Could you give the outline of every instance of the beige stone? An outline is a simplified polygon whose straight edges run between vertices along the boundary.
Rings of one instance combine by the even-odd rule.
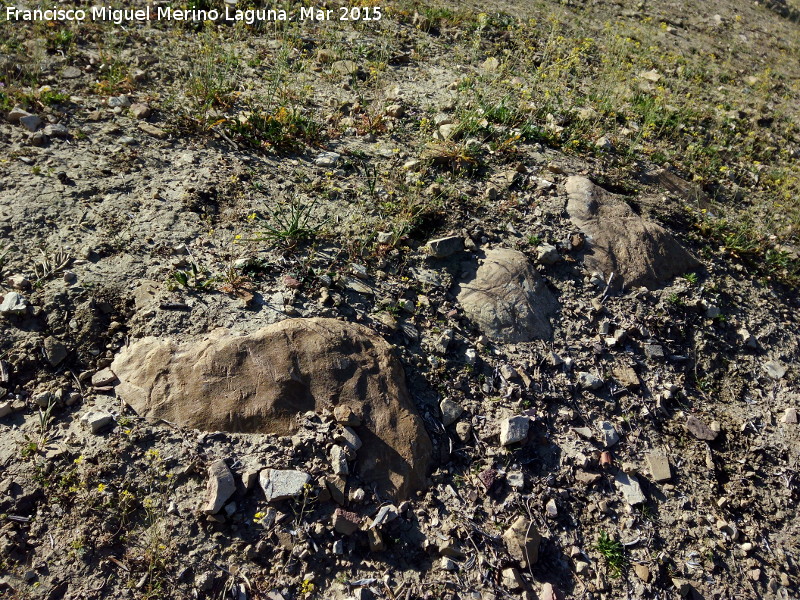
[[[355,430],[363,445],[358,452],[356,473],[376,486],[380,494],[399,500],[425,485],[432,444],[407,392],[403,368],[386,341],[365,327],[333,319],[288,319],[244,336],[219,328],[195,343],[149,337],[136,342],[121,351],[110,368],[120,380],[116,393],[142,417],[168,421],[179,425],[207,431],[254,432],[290,435],[296,430],[295,416],[309,411],[331,410],[339,404],[357,408],[363,423]]]

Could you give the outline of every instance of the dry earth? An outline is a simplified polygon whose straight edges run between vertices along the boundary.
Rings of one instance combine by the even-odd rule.
[[[685,2],[460,3],[459,9],[391,2],[379,22],[306,24],[40,24],[0,21],[0,550],[0,596],[11,598],[384,598],[388,599],[627,598],[800,598],[800,457],[797,264],[800,32],[793,3]]]

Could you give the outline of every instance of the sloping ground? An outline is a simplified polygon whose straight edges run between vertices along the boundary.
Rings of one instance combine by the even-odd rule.
[[[600,3],[431,6],[391,3],[378,23],[239,24],[55,25],[0,22],[0,236],[0,323],[0,535],[3,594],[10,598],[347,598],[657,597],[790,598],[798,596],[798,296],[798,24],[756,3],[649,3],[644,7]],[[220,392],[199,370],[171,378],[155,367],[169,394],[192,401],[165,421],[148,421],[128,407],[110,366],[117,356],[139,352],[136,339],[153,336],[190,347],[219,326],[245,335],[292,317],[301,325],[321,316],[359,324],[401,361],[408,382],[382,386],[389,375],[366,367],[343,388],[389,390],[368,396],[376,403],[401,399],[423,422],[428,436],[411,449],[431,464],[423,490],[404,503],[389,497],[361,468],[375,446],[389,454],[396,442],[373,437],[366,417],[307,394],[311,369],[270,359],[270,352],[232,353],[213,372],[249,376],[280,381],[297,397],[277,398],[298,409],[289,429],[266,427],[258,433],[212,432],[186,428],[191,412],[225,403],[221,422],[240,422],[233,389]],[[569,213],[570,181],[585,176],[615,209],[589,227]],[[609,269],[596,262],[598,241],[614,239],[603,227],[629,237]],[[344,357],[315,362],[315,379],[356,372]],[[634,273],[652,255],[654,276],[631,285],[619,273]],[[477,280],[481,285],[477,308],[462,292]]]

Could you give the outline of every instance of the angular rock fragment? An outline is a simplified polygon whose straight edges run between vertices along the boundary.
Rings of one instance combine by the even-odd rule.
[[[120,381],[116,393],[142,417],[164,420],[184,426],[210,431],[255,432],[289,435],[296,429],[295,415],[312,410],[333,410],[334,406],[358,407],[362,422],[357,432],[350,430],[363,446],[357,452],[357,474],[377,487],[378,492],[393,499],[402,498],[425,485],[432,444],[407,392],[402,366],[384,340],[365,327],[333,319],[289,319],[244,336],[219,328],[196,342],[180,343],[172,339],[144,338],[123,349],[110,367]]]
[[[503,534],[503,538],[510,556],[519,562],[524,569],[538,561],[539,548],[541,537],[534,523],[533,523],[523,516],[519,516],[514,522]]]
[[[661,482],[670,480],[672,476],[669,461],[666,455],[661,452],[650,452],[646,458],[651,475],[654,481]]]
[[[608,421],[599,421],[597,426],[603,436],[604,444],[607,449],[618,443],[620,438],[613,425],[613,424]]]
[[[506,446],[523,441],[527,438],[530,422],[530,418],[523,416],[516,416],[506,419],[501,423],[500,442],[502,446]]]
[[[334,511],[333,520],[333,526],[336,531],[344,535],[351,535],[360,529],[362,521],[362,519],[358,514],[338,508]]]
[[[237,489],[233,475],[224,460],[217,460],[209,466],[209,478],[206,490],[206,501],[202,507],[202,511],[207,514],[217,514]]]
[[[461,405],[449,399],[444,399],[440,404],[440,409],[442,413],[442,422],[444,426],[448,426],[455,422],[460,417],[464,410]]]
[[[693,415],[690,415],[687,419],[686,426],[689,432],[698,439],[706,441],[714,441],[718,436],[718,432],[712,429],[702,421]]]
[[[614,273],[611,287],[617,289],[623,285],[627,288],[643,286],[654,289],[664,282],[682,273],[699,267],[700,263],[687,251],[662,227],[636,214],[624,200],[595,185],[587,177],[571,176],[566,180],[566,189],[569,197],[567,211],[573,223],[585,234],[587,251],[584,260],[587,271],[600,271],[606,280]]]
[[[450,236],[431,240],[426,244],[426,246],[429,255],[435,258],[444,258],[461,251],[464,250],[464,238],[460,236]]]
[[[615,476],[615,483],[622,493],[627,503],[632,506],[639,504],[645,503],[647,500],[636,477],[620,471]]]
[[[296,470],[286,470],[266,469],[260,472],[259,481],[268,502],[283,500],[301,495],[306,484],[310,483],[311,477],[308,473]]]
[[[550,321],[558,309],[558,303],[526,256],[520,252],[508,249],[495,249],[487,251],[484,261],[460,283],[457,293],[459,301],[468,317],[478,325],[484,334],[494,341],[515,343],[531,341],[537,339],[551,339],[553,330]]]

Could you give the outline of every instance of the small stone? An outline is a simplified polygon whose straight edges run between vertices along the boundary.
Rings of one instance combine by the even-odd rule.
[[[769,361],[763,365],[764,370],[765,370],[769,377],[775,380],[779,380],[785,376],[787,370],[786,367],[777,361]]]
[[[215,514],[219,512],[227,502],[236,490],[236,484],[233,475],[224,460],[217,460],[209,466],[208,473],[209,478],[206,489],[206,500],[201,510],[206,514]]]
[[[62,70],[60,74],[62,78],[67,79],[74,79],[78,78],[82,75],[82,71],[78,68],[74,66],[67,66]]]
[[[792,407],[791,408],[787,408],[784,414],[781,419],[781,422],[787,424],[797,424],[798,422],[797,409]]]
[[[636,574],[644,583],[648,583],[650,579],[650,572],[649,568],[645,565],[641,564],[634,564],[634,570]]]
[[[136,119],[146,119],[153,113],[148,105],[141,103],[133,103],[130,108],[130,114]]]
[[[123,94],[118,96],[109,97],[107,101],[107,105],[111,108],[126,108],[131,106],[131,102],[128,96]]]
[[[339,555],[343,555],[344,553],[344,544],[343,540],[336,540],[333,545],[333,550],[334,554]]]
[[[44,349],[45,355],[51,366],[55,367],[61,363],[66,357],[68,353],[66,346],[55,338],[51,336],[44,339]]]
[[[117,381],[117,377],[110,368],[105,368],[93,374],[91,381],[94,387],[105,387],[113,385]]]
[[[492,468],[487,468],[479,473],[478,477],[481,482],[484,486],[487,491],[491,491],[492,488],[497,481],[498,471]]]
[[[97,434],[114,421],[113,416],[109,413],[102,411],[93,411],[84,415],[81,420],[83,420],[93,434]]]
[[[677,578],[673,578],[672,581],[673,584],[678,591],[681,597],[687,597],[691,591],[692,587],[688,580]]]
[[[460,422],[456,424],[456,433],[461,442],[465,443],[469,441],[471,433],[472,428],[470,423],[466,422]]]
[[[659,360],[663,359],[665,355],[663,348],[660,344],[644,344],[644,352],[647,359],[654,360]]]
[[[382,537],[380,533],[377,529],[370,529],[367,531],[367,535],[370,551],[375,552],[379,552],[385,550],[385,545],[383,541]]]
[[[550,265],[554,264],[560,260],[560,256],[555,246],[548,244],[543,244],[536,247],[537,258],[536,259],[538,263],[545,265]]]
[[[442,557],[440,561],[440,569],[447,571],[456,571],[458,568],[457,563],[449,557]]]
[[[651,452],[646,457],[649,470],[654,481],[658,482],[662,482],[670,480],[672,476],[668,459],[666,455],[660,452]]]
[[[386,115],[393,118],[401,118],[405,114],[405,110],[403,106],[399,104],[392,104],[386,108]]]
[[[501,446],[506,446],[523,441],[527,438],[530,422],[530,418],[523,416],[515,416],[504,420],[501,424],[500,440]]]
[[[331,477],[325,477],[325,484],[333,500],[342,507],[346,501],[345,491],[346,493],[346,478],[339,476]]]
[[[542,588],[539,594],[539,600],[560,600],[560,595],[557,589],[550,582],[545,582],[542,586]]]
[[[362,445],[362,441],[352,428],[345,426],[335,437],[336,443],[346,446],[354,452],[358,451]]]
[[[268,502],[277,501],[298,496],[302,493],[305,487],[311,480],[311,476],[307,473],[296,470],[286,470],[266,469],[261,471],[259,481]]]
[[[18,106],[14,106],[7,115],[7,120],[11,123],[18,124],[21,118],[32,115],[31,114]]]
[[[693,415],[690,415],[687,419],[686,426],[689,432],[698,439],[706,441],[714,441],[718,436],[718,432],[716,432],[702,421]]]
[[[512,591],[521,589],[524,585],[524,583],[518,570],[512,567],[510,567],[503,570],[502,575],[503,586]]]
[[[605,447],[608,448],[613,446],[620,441],[619,435],[616,431],[612,423],[608,421],[601,421],[597,423],[597,427],[603,435]]]
[[[42,126],[43,122],[41,118],[35,115],[27,115],[19,118],[19,124],[26,128],[29,132],[35,132]]]
[[[362,520],[360,516],[355,513],[338,508],[334,511],[333,520],[333,527],[337,532],[347,536],[351,535],[360,529]]]
[[[5,294],[3,301],[0,304],[0,314],[7,315],[13,315],[18,316],[23,315],[27,312],[28,308],[27,302],[23,296],[16,292],[9,292]]]
[[[159,139],[163,139],[167,137],[167,132],[164,130],[151,124],[145,122],[139,123],[139,129],[145,133],[151,136],[155,137]]]
[[[456,540],[449,538],[446,540],[441,541],[438,545],[438,550],[440,555],[447,556],[458,559],[465,558],[466,554],[460,544]]]
[[[69,131],[67,127],[61,124],[49,124],[44,128],[43,133],[46,136],[54,138],[65,138],[69,137]]]
[[[552,518],[556,518],[558,515],[558,509],[555,500],[551,498],[547,503],[545,507],[546,512],[548,517]]]
[[[314,160],[314,164],[319,167],[328,168],[335,167],[339,160],[341,156],[337,153],[333,152],[323,152],[317,156]]]
[[[426,245],[429,255],[435,258],[444,258],[456,253],[464,250],[464,238],[460,236],[450,236],[431,240]]]
[[[334,419],[341,424],[350,427],[356,427],[361,425],[361,418],[348,406],[339,405],[335,407],[333,411]]]
[[[30,288],[31,284],[29,280],[23,275],[19,274],[9,276],[7,280],[7,284],[11,287],[17,290],[26,290]]]
[[[347,451],[342,446],[334,445],[331,449],[331,455],[330,459],[333,472],[337,475],[345,475],[349,474],[349,470],[347,458]]]
[[[603,386],[604,382],[601,378],[597,376],[587,372],[579,372],[577,375],[578,385],[583,389],[587,389],[596,390]]]
[[[450,399],[445,398],[440,404],[440,409],[442,413],[442,421],[444,426],[448,426],[455,422],[461,415],[464,411],[463,407],[459,404]]]
[[[620,489],[627,503],[632,506],[638,505],[646,502],[646,498],[637,479],[633,476],[620,471],[615,476],[615,482]]]
[[[7,402],[0,402],[0,418],[4,418],[13,412],[13,406],[11,402],[5,401]]]
[[[537,563],[538,559],[541,536],[534,523],[533,523],[523,516],[519,516],[514,522],[502,535],[511,558],[518,561],[523,568]]]

